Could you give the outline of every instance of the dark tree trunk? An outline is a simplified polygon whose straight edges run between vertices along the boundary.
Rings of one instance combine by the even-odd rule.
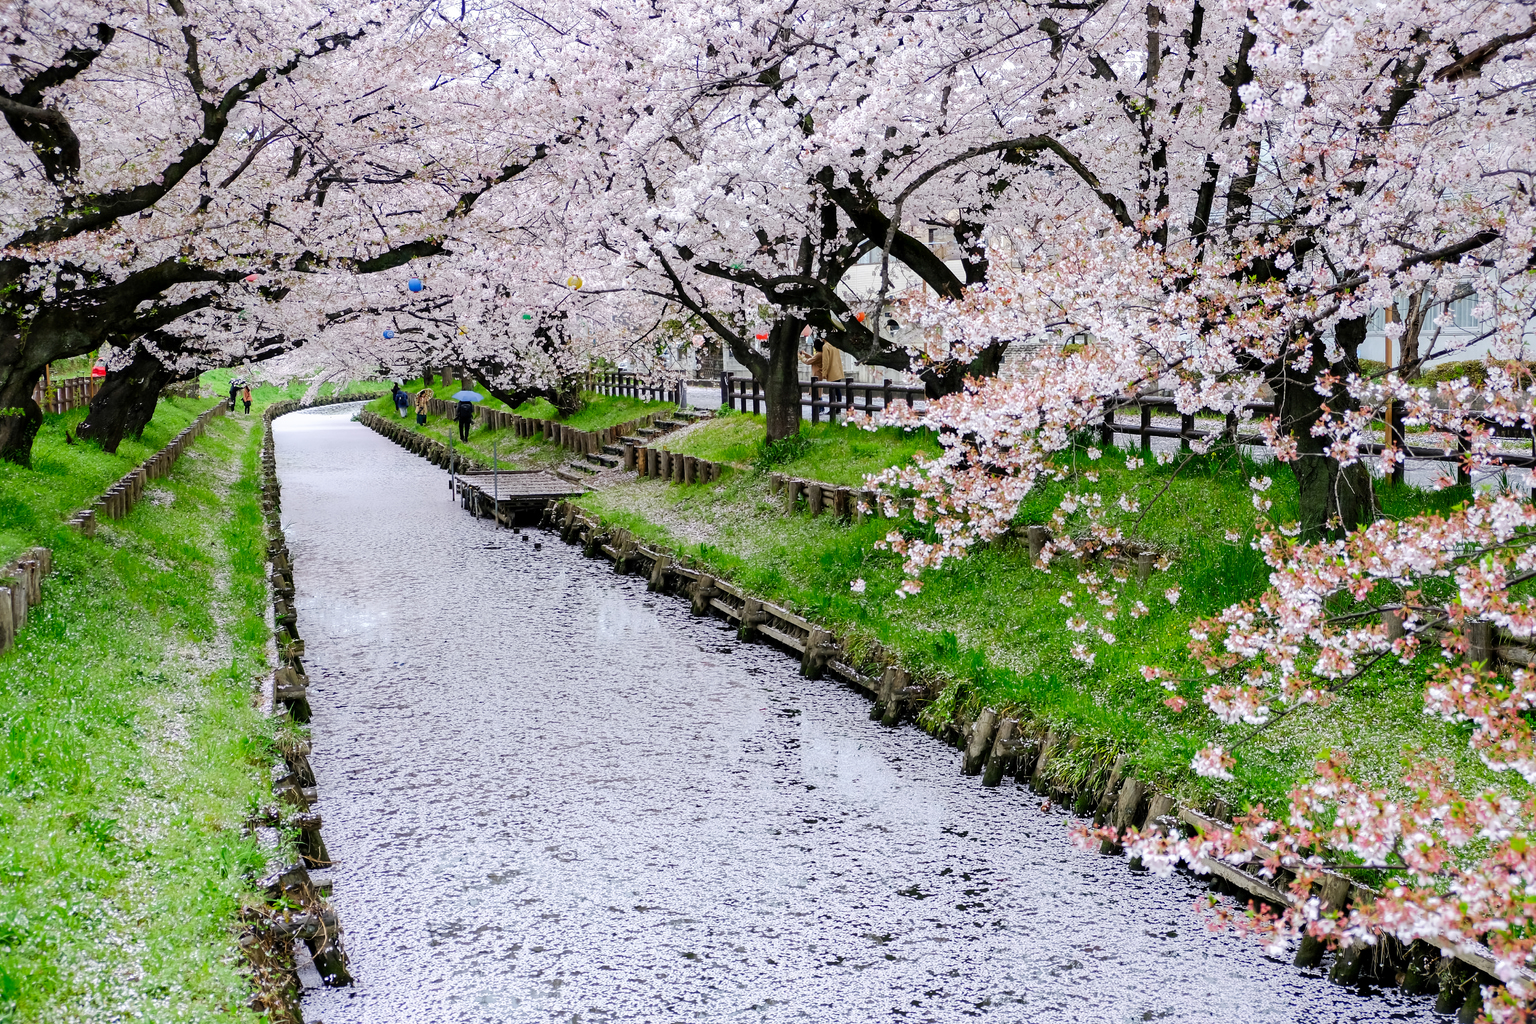
[[[764,361],[766,373],[762,382],[766,397],[766,437],[770,443],[796,434],[800,431],[801,413],[801,395],[799,377],[800,333],[805,322],[796,317],[777,320],[770,330],[768,355]]]
[[[1300,373],[1282,362],[1269,368],[1270,383],[1275,393],[1282,429],[1296,439],[1300,457],[1290,464],[1299,489],[1299,518],[1303,540],[1314,540],[1339,535],[1373,521],[1376,513],[1376,500],[1368,463],[1360,460],[1346,467],[1327,454],[1327,439],[1312,436],[1311,428],[1323,414],[1324,406],[1337,415],[1353,408],[1355,403],[1340,382],[1328,395],[1319,395],[1314,386],[1321,370],[1328,369],[1341,379],[1358,370],[1358,349],[1366,334],[1365,319],[1342,321],[1335,328],[1336,341],[1344,359],[1331,367],[1324,358],[1322,338],[1310,338],[1312,361],[1309,369]]]
[[[139,438],[153,416],[161,390],[175,379],[175,373],[152,354],[139,347],[128,365],[120,370],[110,371],[92,400],[87,416],[79,425],[78,436],[93,439],[109,454],[115,453],[124,437]]]
[[[44,413],[32,397],[33,390],[42,373],[42,368],[30,370],[23,366],[0,367],[0,458],[31,468],[30,456],[33,442],[44,421]]]

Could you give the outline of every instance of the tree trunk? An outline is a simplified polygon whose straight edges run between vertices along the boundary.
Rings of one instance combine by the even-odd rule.
[[[1330,370],[1341,379],[1359,370],[1357,351],[1367,332],[1365,319],[1342,321],[1335,328],[1336,341],[1344,359],[1330,366],[1324,358],[1322,338],[1311,338],[1312,357],[1311,368],[1299,373],[1282,362],[1269,368],[1270,383],[1275,393],[1282,430],[1295,438],[1300,455],[1290,465],[1299,488],[1299,522],[1304,540],[1319,540],[1326,536],[1337,536],[1373,521],[1376,513],[1376,499],[1367,461],[1361,460],[1345,467],[1327,453],[1328,439],[1313,437],[1311,429],[1327,408],[1337,415],[1356,407],[1341,382],[1327,395],[1319,395],[1314,386],[1321,371]]]
[[[120,370],[110,371],[92,400],[87,416],[79,425],[78,437],[95,439],[106,453],[115,454],[124,437],[139,438],[154,413],[160,393],[175,377],[175,373],[142,347],[137,347],[130,363]]]
[[[31,369],[23,365],[0,366],[0,458],[31,468],[30,456],[33,442],[44,421],[43,411],[32,397],[33,390],[42,373],[42,368]]]
[[[778,320],[770,330],[768,355],[765,361],[766,378],[762,381],[766,398],[766,436],[769,443],[797,434],[800,430],[801,412],[801,396],[798,372],[799,364],[800,333],[805,321],[792,317]]]

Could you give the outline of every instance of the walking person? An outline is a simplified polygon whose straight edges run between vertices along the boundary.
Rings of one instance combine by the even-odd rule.
[[[460,400],[457,405],[456,414],[460,441],[466,443],[469,439],[470,431],[474,413],[474,404],[467,400]]]
[[[802,362],[809,364],[813,382],[840,383],[845,379],[842,357],[842,353],[834,346],[823,340],[814,342],[815,348],[812,354],[808,355],[802,353],[800,357]],[[829,392],[829,402],[840,403],[842,399],[842,388],[833,386]]]
[[[252,392],[248,384],[242,389],[241,396],[245,413],[250,414],[252,403]]]
[[[241,385],[241,383],[238,379],[230,382],[229,394],[228,409],[231,413],[235,411],[237,401]]]
[[[829,384],[840,385],[845,379],[843,356],[840,350],[828,342],[824,342],[821,349],[821,375]],[[835,403],[840,403],[843,399],[842,387],[834,386],[830,392],[830,400]]]
[[[392,395],[394,403],[400,418],[406,418],[410,404],[409,395],[402,389],[398,383],[392,383]]]
[[[430,401],[434,395],[433,388],[427,387],[417,393],[415,398],[416,420],[418,426],[424,426],[427,421],[427,415]]]

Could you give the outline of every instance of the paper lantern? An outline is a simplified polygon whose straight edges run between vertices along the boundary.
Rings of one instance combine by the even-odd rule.
[[[533,318],[532,314],[528,313],[521,314],[524,321],[531,321]]]
[[[858,311],[855,315],[855,319],[861,323],[865,321],[866,315],[865,311]]]
[[[418,278],[412,277],[408,283],[409,290],[414,293],[422,291],[424,286],[422,281]]]
[[[755,335],[757,340],[762,341],[766,341],[769,336],[767,333],[759,333]]]
[[[383,331],[383,338],[387,340],[393,339],[396,336],[393,330],[387,329]]]
[[[259,274],[253,273],[246,276],[243,280],[247,283],[256,283],[259,279]]]
[[[566,279],[567,286],[578,291],[582,286],[583,282],[582,278],[576,275],[572,275]]]

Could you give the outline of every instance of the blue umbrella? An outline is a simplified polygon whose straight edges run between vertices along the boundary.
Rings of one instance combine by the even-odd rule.
[[[456,393],[452,396],[452,400],[457,401],[466,401],[475,402],[482,401],[484,396],[472,391],[463,390]]]

